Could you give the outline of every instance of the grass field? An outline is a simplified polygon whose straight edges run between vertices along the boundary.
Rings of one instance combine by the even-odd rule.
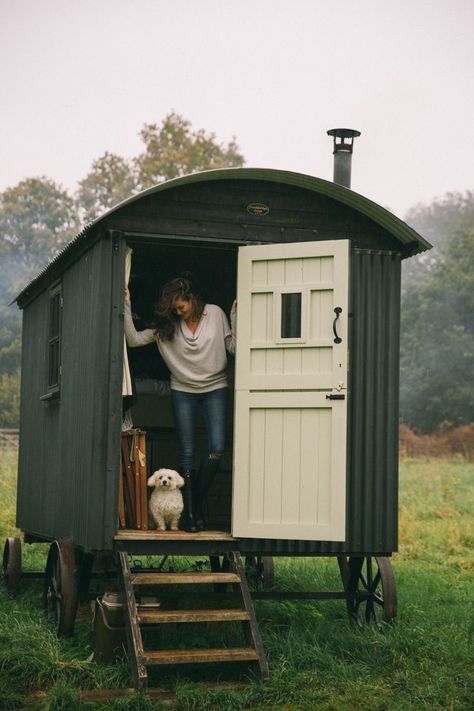
[[[382,631],[369,627],[358,628],[349,622],[343,601],[293,602],[256,602],[256,610],[270,666],[270,678],[264,683],[242,675],[247,684],[233,689],[209,690],[199,681],[229,678],[221,668],[208,670],[172,671],[159,678],[159,685],[176,693],[178,709],[234,711],[240,709],[286,711],[337,711],[472,710],[474,706],[473,648],[474,644],[474,466],[462,460],[406,460],[401,463],[400,550],[393,561],[397,583],[399,611],[396,623]],[[0,709],[41,709],[50,711],[121,710],[148,710],[165,708],[162,701],[137,696],[93,703],[79,700],[79,690],[131,686],[127,661],[104,667],[97,666],[92,659],[94,641],[90,610],[86,605],[80,611],[75,638],[59,640],[41,611],[41,581],[27,580],[16,599],[9,599],[3,587],[0,591]],[[276,586],[294,589],[342,589],[336,562],[328,558],[306,559],[276,559]],[[1,458],[0,483],[3,504],[0,525],[1,540],[14,533],[15,477],[16,453],[6,452]],[[44,569],[44,546],[24,546],[25,568]]]

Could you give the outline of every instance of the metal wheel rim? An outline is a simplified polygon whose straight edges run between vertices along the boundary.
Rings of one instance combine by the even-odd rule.
[[[274,564],[273,557],[269,556],[249,556],[251,555],[245,557],[245,564],[246,574],[253,579],[258,587],[271,587],[274,583]]]
[[[258,566],[258,557],[253,555],[246,555],[245,558],[245,572],[248,582],[254,585],[258,588],[259,587]]]
[[[262,581],[263,587],[269,587],[273,586],[274,582],[274,562],[273,557],[269,556],[264,556],[261,558],[260,569],[260,576]]]
[[[394,574],[389,558],[385,556],[379,556],[373,557],[369,556],[364,559],[349,559],[348,568],[340,564],[342,578],[346,577],[347,584],[345,588],[347,592],[355,594],[347,600],[347,608],[350,617],[359,625],[374,624],[381,627],[385,624],[393,622],[396,616],[397,606],[396,588]]]
[[[45,614],[54,621],[58,635],[63,636],[71,636],[73,632],[78,600],[76,581],[75,560],[74,549],[71,541],[54,541],[51,545],[48,555],[45,574],[43,594],[43,605]]]
[[[2,573],[2,578],[10,595],[13,595],[17,593],[20,585],[21,577],[21,542],[19,538],[13,537],[8,537],[5,542],[3,554]]]

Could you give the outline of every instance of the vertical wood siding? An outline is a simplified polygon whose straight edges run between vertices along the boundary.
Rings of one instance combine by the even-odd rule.
[[[17,523],[24,531],[48,538],[72,537],[78,546],[101,549],[106,547],[107,520],[113,512],[115,522],[117,501],[114,482],[110,490],[109,437],[111,422],[119,416],[121,398],[117,398],[115,412],[110,411],[111,348],[113,324],[112,314],[115,256],[111,239],[101,239],[63,274],[63,314],[61,350],[62,376],[59,400],[41,401],[40,397],[46,393],[46,361],[48,326],[48,291],[44,292],[24,312],[23,343],[28,345],[23,351],[23,361],[21,439],[29,444],[20,450]],[[118,473],[119,443],[115,468]]]

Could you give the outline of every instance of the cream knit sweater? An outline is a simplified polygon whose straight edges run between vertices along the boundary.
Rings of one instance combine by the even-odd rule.
[[[216,305],[206,304],[195,334],[181,320],[171,341],[159,339],[154,329],[136,330],[132,319],[130,302],[125,300],[124,325],[127,344],[131,347],[140,347],[155,341],[163,358],[171,373],[171,389],[187,392],[203,393],[227,386],[226,370],[227,362],[226,352],[235,353],[235,317],[231,317],[231,329],[224,311]]]

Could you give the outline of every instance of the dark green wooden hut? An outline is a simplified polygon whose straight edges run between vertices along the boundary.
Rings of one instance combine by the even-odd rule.
[[[314,177],[283,171],[244,168],[203,172],[166,182],[128,199],[85,228],[16,298],[23,313],[23,344],[20,448],[17,523],[31,541],[72,538],[76,547],[89,551],[132,549],[137,543],[118,540],[117,500],[122,416],[123,300],[126,247],[133,248],[131,288],[135,306],[145,322],[150,318],[152,301],[162,283],[183,270],[191,270],[207,287],[208,299],[227,311],[239,291],[238,338],[244,343],[237,355],[236,421],[229,431],[228,456],[213,512],[215,527],[232,534],[242,553],[263,555],[391,554],[397,547],[398,423],[400,284],[401,261],[431,246],[395,215],[351,190]],[[150,467],[176,464],[176,448],[168,401],[144,394],[134,411],[134,424],[150,432]],[[296,410],[307,431],[313,421],[317,431],[300,440],[298,473],[292,470],[290,479],[300,478],[299,518],[286,510],[293,493],[285,472],[286,444],[293,446],[295,425],[289,423]],[[319,458],[318,483],[311,489],[310,440],[332,441],[326,464]],[[165,378],[155,347],[134,364],[140,376]],[[278,469],[279,498],[270,493],[269,467]],[[297,310],[296,324],[287,326],[281,313],[288,307]],[[340,473],[325,479],[322,470],[336,461]],[[308,503],[319,497],[316,528]],[[346,283],[346,296],[330,280],[337,277]],[[156,541],[149,541],[141,550],[156,551]],[[274,455],[275,436],[284,448]],[[287,390],[297,397],[291,401],[282,399]],[[241,279],[243,268],[257,276]],[[333,342],[342,337],[343,354]],[[266,405],[261,392],[272,392]],[[261,442],[258,427],[269,439]],[[342,261],[334,261],[333,245]],[[267,258],[265,249],[277,249]],[[257,457],[266,452],[266,464]],[[259,471],[268,472],[260,482]]]

